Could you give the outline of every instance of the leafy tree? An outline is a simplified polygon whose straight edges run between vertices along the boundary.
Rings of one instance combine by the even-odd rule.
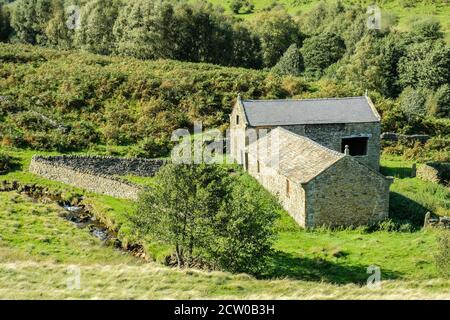
[[[337,63],[337,68],[330,70],[334,72],[333,76],[342,81],[343,81],[363,90],[367,89],[372,91],[376,91],[388,97],[397,97],[401,90],[399,83],[398,66],[400,58],[404,55],[405,47],[400,36],[396,34],[391,34],[381,38],[375,35],[368,34],[361,39],[356,46],[354,53],[345,57]]]
[[[445,118],[444,117],[450,118],[450,87],[447,83],[437,89],[435,93],[429,97],[427,103],[427,107],[428,113],[432,116]]]
[[[262,66],[261,44],[260,40],[258,36],[254,34],[241,23],[238,23],[233,25],[233,47],[231,56],[233,60],[229,65],[236,66],[242,66],[242,67],[258,69]]]
[[[273,225],[278,216],[276,212],[277,208],[276,200],[269,194],[252,178],[244,176],[235,181],[232,189],[216,218],[215,229],[215,240],[212,244],[210,255],[220,268],[233,272],[245,272],[253,274],[257,274],[264,270],[267,264],[267,259],[271,252],[272,243],[275,236],[274,232]]]
[[[429,94],[430,94],[429,90],[423,88],[415,89],[411,87],[407,87],[402,93],[400,97],[400,106],[403,112],[410,118],[414,116],[425,116],[427,112],[426,107],[426,102]]]
[[[397,97],[401,91],[401,87],[399,83],[399,60],[405,55],[406,49],[406,45],[404,40],[400,34],[391,33],[389,34],[381,40],[379,51],[379,61],[383,79],[381,86],[379,91],[386,96],[391,97]]]
[[[19,41],[32,44],[46,44],[47,42],[45,31],[48,22],[52,16],[52,0],[19,0],[16,5],[12,15],[12,26],[15,31],[15,35]]]
[[[71,48],[72,44],[73,31],[67,27],[67,17],[64,6],[64,2],[60,0],[53,0],[52,5],[52,15],[49,21],[48,21],[44,30],[47,45],[63,49],[67,49]]]
[[[303,62],[303,58],[301,54],[297,45],[293,43],[286,51],[275,66],[271,69],[274,73],[282,75],[291,75],[296,76],[300,75],[304,68]]]
[[[134,219],[139,230],[153,239],[173,246],[178,266],[182,267],[191,264],[199,253],[193,251],[208,247],[213,240],[212,227],[214,217],[220,209],[222,199],[226,193],[226,184],[227,174],[225,170],[217,166],[201,165],[182,165],[168,164],[161,169],[155,177],[156,182],[154,188],[142,194]]]
[[[221,10],[209,3],[205,2],[198,2],[193,4],[186,3],[182,3],[176,6],[175,10],[176,28],[176,40],[171,45],[176,50],[175,59],[186,61],[218,63],[224,65],[228,65],[232,64],[233,58],[233,28],[231,20],[223,14]]]
[[[202,164],[198,165],[183,165],[167,164],[156,174],[154,187],[141,195],[133,220],[138,231],[153,241],[159,241],[172,246],[175,252],[176,260],[179,267],[188,266],[197,263],[206,263],[213,267],[236,272],[257,272],[262,269],[270,252],[273,236],[273,223],[276,218],[274,200],[252,180],[247,181],[229,176],[227,170],[219,166]]]
[[[304,44],[301,50],[304,60],[306,70],[312,73],[320,74],[328,67],[339,60],[345,54],[345,44],[343,39],[339,36],[333,33],[323,33],[309,38],[304,41]]]
[[[75,42],[77,46],[87,51],[106,55],[112,53],[115,40],[112,31],[118,14],[119,4],[118,0],[93,0],[83,6],[80,15],[81,19],[80,24],[80,28],[76,31]]]
[[[6,42],[9,38],[12,32],[11,26],[10,23],[10,14],[6,7],[4,1],[0,0],[0,42]]]
[[[163,1],[154,1],[139,0],[128,2],[119,12],[118,17],[114,25],[113,31],[116,41],[116,52],[121,55],[126,55],[144,59],[169,58],[173,57],[173,49],[176,45],[174,35],[177,31],[173,8],[171,4]],[[108,22],[104,21],[101,26],[105,26]]]
[[[275,10],[273,11],[267,12],[260,15],[253,21],[253,28],[259,36],[261,40],[262,54],[264,66],[271,67],[275,65],[283,54],[291,44],[295,43],[301,45],[303,37],[298,26],[289,14],[282,10]]]
[[[426,42],[412,44],[407,49],[406,55],[399,60],[399,74],[400,82],[403,87],[411,86],[415,88],[420,87],[424,87],[432,89],[436,89],[442,85],[450,82],[450,47],[446,45],[444,41],[424,41]]]

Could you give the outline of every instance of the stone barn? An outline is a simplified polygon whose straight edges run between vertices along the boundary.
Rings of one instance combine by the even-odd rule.
[[[304,227],[329,226],[355,226],[375,223],[387,217],[389,208],[389,188],[391,180],[378,172],[361,163],[350,155],[332,150],[317,143],[306,137],[301,136],[280,127],[272,130],[269,134],[253,143],[248,147],[246,168],[265,188],[278,197],[281,203],[298,224]]]
[[[340,226],[371,224],[388,216],[389,202],[389,187],[392,180],[379,173],[380,148],[380,136],[381,132],[380,117],[369,97],[358,97],[292,100],[242,100],[239,96],[230,117],[230,156],[241,164],[267,189],[278,196],[284,207],[302,227],[311,227],[323,225]]]
[[[230,117],[230,138],[231,156],[240,163],[244,164],[245,148],[252,142],[264,135],[272,129],[280,126],[299,135],[307,137],[330,149],[344,153],[345,144],[349,146],[350,155],[362,163],[379,171],[380,149],[380,136],[381,132],[380,117],[369,97],[361,97],[292,100],[243,100],[238,98]]]

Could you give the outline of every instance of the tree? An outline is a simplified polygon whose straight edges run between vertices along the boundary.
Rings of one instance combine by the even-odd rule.
[[[0,42],[6,42],[9,38],[12,32],[12,30],[10,24],[10,14],[6,7],[4,1],[0,0]]]
[[[276,212],[278,207],[275,199],[263,189],[253,178],[247,176],[243,176],[236,180],[222,207],[220,213],[216,216],[215,231],[215,240],[209,254],[218,265],[222,269],[234,272],[245,272],[253,274],[259,274],[267,265],[267,259],[272,252],[271,247],[275,237],[273,225],[278,216]]]
[[[392,33],[381,39],[379,54],[381,71],[383,75],[383,81],[379,91],[384,95],[390,97],[397,97],[401,91],[401,87],[399,83],[399,61],[405,54],[406,50],[406,46],[402,37],[401,34]]]
[[[436,89],[442,85],[450,83],[450,47],[446,45],[444,41],[427,41],[410,45],[407,49],[406,55],[399,60],[399,76],[400,82],[403,87],[411,86],[415,88],[422,87],[433,89]]]
[[[300,46],[303,38],[303,36],[298,26],[289,14],[288,14],[283,10],[277,10],[260,14],[253,22],[253,27],[256,33],[261,39],[262,54],[264,66],[271,67],[275,65],[291,44],[295,43]]]
[[[76,31],[75,40],[76,46],[84,50],[94,53],[102,54],[106,55],[111,54],[114,48],[114,44],[115,40],[112,31],[118,14],[119,4],[117,0],[94,0],[89,2],[84,6],[82,8],[80,16],[81,17],[80,28]]]
[[[303,59],[298,47],[296,44],[292,44],[286,51],[275,66],[272,69],[273,72],[280,75],[291,75],[296,76],[300,75],[303,70],[304,70]]]
[[[421,116],[419,117],[425,116],[427,112],[426,107],[426,102],[428,97],[430,93],[429,90],[423,88],[415,89],[411,87],[407,87],[402,93],[400,97],[400,107],[403,112],[410,118],[414,116]]]
[[[245,181],[229,175],[225,168],[215,165],[183,165],[167,164],[156,174],[154,187],[141,195],[136,212],[132,219],[139,233],[152,241],[158,241],[172,246],[179,267],[190,266],[199,262],[221,269],[238,272],[259,272],[265,263],[273,240],[273,223],[277,216],[273,199],[252,180]]]
[[[47,44],[47,38],[45,32],[46,27],[48,22],[52,16],[52,0],[19,0],[16,5],[12,15],[12,26],[19,41],[32,44]]]
[[[427,102],[427,108],[428,114],[432,116],[444,118],[445,117],[450,118],[450,87],[447,83],[437,89],[435,93],[430,96]]]
[[[230,65],[234,66],[238,66],[257,69],[262,66],[261,43],[259,37],[253,33],[242,24],[238,23],[233,25],[233,47],[231,55],[233,59]]]
[[[210,243],[212,235],[207,233],[210,231],[213,215],[217,213],[221,206],[220,202],[226,192],[226,185],[223,181],[226,177],[226,171],[216,166],[200,165],[182,165],[168,164],[159,171],[155,178],[156,182],[154,188],[143,194],[140,199],[135,217],[136,225],[140,231],[151,236],[155,240],[171,245],[174,249],[178,266],[182,267],[193,262],[196,249],[204,247]]]
[[[173,50],[177,45],[173,35],[178,31],[174,16],[173,5],[164,1],[154,1],[138,0],[128,2],[124,7],[119,10],[118,16],[113,29],[113,33],[116,40],[116,53],[143,59],[173,58]]]
[[[46,40],[46,45],[47,45],[63,49],[70,49],[72,45],[73,30],[72,30],[67,27],[67,20],[68,18],[65,11],[64,4],[63,0],[53,0],[52,5],[52,15],[50,19],[47,23],[44,32]]]
[[[231,18],[225,16],[221,10],[209,3],[203,1],[192,4],[186,3],[181,3],[175,7],[176,31],[176,39],[172,45],[176,49],[175,59],[186,61],[215,63],[225,65],[229,65],[233,63],[233,27]]]
[[[328,67],[339,60],[345,54],[345,44],[343,39],[339,36],[333,33],[323,33],[309,38],[304,41],[304,44],[301,50],[304,59],[305,69],[311,73],[320,74]]]

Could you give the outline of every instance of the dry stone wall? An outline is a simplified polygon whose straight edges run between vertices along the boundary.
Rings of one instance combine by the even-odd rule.
[[[131,159],[111,157],[55,156],[46,157],[40,156],[34,156],[30,164],[29,171],[33,173],[49,179],[61,182],[88,190],[94,192],[111,196],[118,198],[136,200],[143,187],[113,176],[115,175],[125,175],[152,176],[165,162],[159,159]]]
[[[34,159],[50,161],[56,165],[62,165],[77,169],[81,169],[86,172],[90,172],[95,174],[114,175],[133,175],[147,177],[153,176],[165,162],[161,159],[128,158],[123,158],[107,156],[88,156],[66,155],[62,155],[60,156],[54,156],[46,157],[38,156]]]
[[[450,186],[450,162],[429,162],[418,167],[417,172],[417,177],[423,180],[432,182],[439,183]]]

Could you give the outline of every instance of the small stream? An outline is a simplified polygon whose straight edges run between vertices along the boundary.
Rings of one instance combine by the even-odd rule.
[[[111,232],[101,223],[82,205],[79,206],[63,205],[64,211],[60,213],[60,217],[64,218],[66,220],[71,222],[81,229],[88,228],[90,234],[104,242],[114,243],[116,245],[120,246],[120,242],[116,239],[115,235]]]
[[[129,253],[141,259],[149,260],[141,244],[130,244],[124,247],[114,231],[107,228],[105,224],[98,220],[92,212],[83,203],[83,197],[77,197],[70,202],[63,199],[60,192],[51,191],[42,186],[31,184],[23,184],[15,181],[9,182],[4,180],[0,185],[0,192],[14,191],[27,196],[34,202],[49,203],[56,203],[63,209],[59,214],[60,217],[72,223],[78,228],[83,229],[87,229],[91,235],[97,238],[105,244],[111,245],[115,248],[124,252]]]

